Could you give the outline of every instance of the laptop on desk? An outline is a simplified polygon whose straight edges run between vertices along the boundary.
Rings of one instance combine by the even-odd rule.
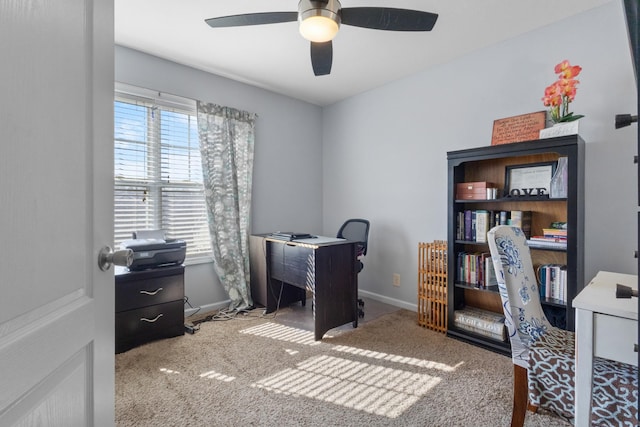
[[[302,239],[306,239],[315,237],[308,233],[285,232],[279,232],[274,232],[269,234],[269,237],[281,240],[287,240],[289,241]]]

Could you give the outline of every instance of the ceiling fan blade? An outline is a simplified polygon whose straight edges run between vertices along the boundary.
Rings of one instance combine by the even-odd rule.
[[[326,75],[330,74],[332,65],[332,41],[328,41],[326,42],[311,42],[310,53],[311,51],[311,60],[314,73],[317,76]]]
[[[208,25],[214,28],[227,27],[259,25],[297,21],[298,17],[298,12],[266,12],[264,13],[257,13],[243,14],[219,17],[211,18],[204,20]]]
[[[354,7],[352,8],[342,8],[340,12],[342,24],[372,29],[398,31],[430,31],[434,26],[439,15],[437,14],[421,11],[404,9],[377,7]]]

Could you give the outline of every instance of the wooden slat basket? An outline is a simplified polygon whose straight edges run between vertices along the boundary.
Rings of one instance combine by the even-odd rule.
[[[420,325],[439,332],[446,333],[447,329],[447,242],[437,240],[431,243],[419,243],[418,260],[418,324]]]

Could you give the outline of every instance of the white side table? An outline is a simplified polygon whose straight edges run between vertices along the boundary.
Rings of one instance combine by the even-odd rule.
[[[615,295],[616,284],[621,284],[638,290],[638,276],[601,271],[592,280],[573,300],[573,306],[576,310],[576,352],[575,403],[575,427],[590,426],[593,367],[593,357],[600,357],[638,366],[638,354],[634,347],[638,342],[638,297],[627,299],[617,299]]]

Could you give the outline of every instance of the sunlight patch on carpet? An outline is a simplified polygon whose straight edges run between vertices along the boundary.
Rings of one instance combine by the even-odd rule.
[[[180,372],[165,368],[160,368],[160,371],[164,373],[171,374],[180,374]]]
[[[313,332],[269,322],[262,324],[239,331],[240,333],[254,335],[264,337],[306,345],[316,345],[320,344],[320,341],[315,341],[315,337]]]
[[[230,382],[236,379],[235,377],[225,375],[212,370],[198,375],[202,378],[219,380],[225,382]]]
[[[398,355],[391,354],[341,345],[332,347],[334,350],[359,356],[367,357],[379,360],[389,361],[423,368],[440,370],[446,372],[453,372],[464,363],[461,362],[453,366],[433,361]]]
[[[310,358],[298,364],[296,368],[289,368],[255,383],[251,386],[278,393],[295,396],[303,396],[361,411],[394,419],[399,416],[442,380],[438,377],[396,369],[330,356],[323,355]]]

